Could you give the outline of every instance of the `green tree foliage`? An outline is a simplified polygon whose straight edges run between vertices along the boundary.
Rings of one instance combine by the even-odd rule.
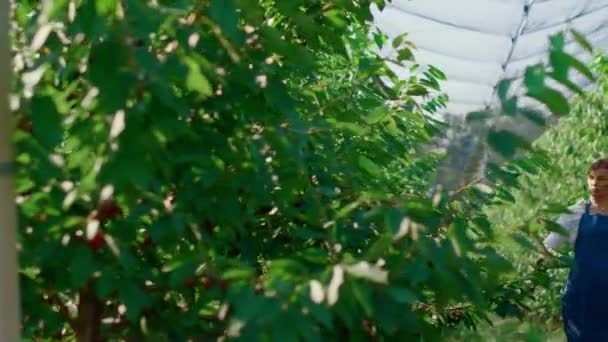
[[[492,215],[498,220],[505,222],[509,221],[513,224],[521,224],[526,220],[537,216],[538,211],[544,207],[556,204],[569,205],[586,198],[586,173],[590,164],[595,160],[603,157],[608,146],[608,142],[605,132],[608,122],[603,113],[606,109],[606,80],[607,74],[605,69],[606,57],[601,56],[596,59],[594,68],[600,76],[598,88],[576,99],[570,115],[562,120],[550,129],[533,144],[539,149],[545,151],[552,162],[551,167],[544,169],[541,173],[528,175],[521,179],[522,187],[513,193],[517,198],[517,204],[508,206],[504,208],[495,208],[496,212]]]
[[[425,149],[441,126],[427,115],[443,105],[445,97],[435,95],[444,76],[437,69],[420,70],[412,63],[412,78],[400,81],[371,45],[393,44],[400,52],[394,63],[411,63],[414,55],[404,35],[389,43],[381,34],[368,32],[370,1],[239,0],[183,1],[97,0],[23,1],[15,2],[13,35],[16,73],[12,103],[20,126],[15,138],[17,146],[23,325],[26,338],[76,337],[81,342],[99,338],[161,341],[226,337],[248,340],[395,339],[439,339],[448,327],[462,322],[471,327],[510,299],[500,281],[511,264],[492,247],[494,233],[482,207],[509,199],[515,172],[527,172],[523,162],[491,167],[486,184],[471,184],[454,193],[427,191],[439,157]],[[569,108],[562,95],[544,85],[545,76],[557,79],[575,63],[562,56],[563,34],[554,41],[552,69],[536,68],[530,73],[529,94],[560,114]],[[505,130],[489,129],[489,144],[507,157],[529,146]],[[513,96],[501,93],[508,115],[518,115]]]

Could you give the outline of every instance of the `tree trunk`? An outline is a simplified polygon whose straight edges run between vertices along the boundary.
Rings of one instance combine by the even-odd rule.
[[[78,317],[73,327],[75,331],[77,342],[95,342],[100,341],[100,331],[102,311],[102,304],[95,294],[91,286],[87,284],[79,293]]]
[[[19,332],[20,328],[19,321],[20,302],[19,297],[16,241],[16,219],[15,196],[12,144],[13,122],[8,105],[11,73],[9,33],[10,0],[5,0],[0,2],[0,221],[0,341],[15,342],[20,340]]]

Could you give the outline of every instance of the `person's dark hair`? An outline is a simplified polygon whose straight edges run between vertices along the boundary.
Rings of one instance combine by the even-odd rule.
[[[600,169],[608,169],[608,158],[603,158],[595,161],[591,164],[589,168],[588,173],[589,174],[593,171]]]

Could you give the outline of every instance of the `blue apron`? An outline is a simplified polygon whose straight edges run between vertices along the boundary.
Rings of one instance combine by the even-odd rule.
[[[608,216],[590,214],[589,209],[590,205],[588,202],[581,218],[574,248],[574,262],[570,271],[562,300],[563,317],[566,335],[569,342],[597,342],[608,341]]]

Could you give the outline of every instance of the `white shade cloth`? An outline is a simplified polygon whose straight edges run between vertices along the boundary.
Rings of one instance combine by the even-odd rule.
[[[513,79],[514,91],[521,93],[521,80],[526,67],[541,62],[546,63],[548,56],[549,36],[572,27],[583,34],[595,48],[605,49],[608,45],[608,0],[461,0],[457,1],[443,0],[394,0],[381,11],[373,7],[374,25],[391,39],[403,33],[408,33],[408,39],[416,45],[415,55],[417,63],[424,65],[432,65],[443,71],[449,79],[441,82],[442,90],[450,97],[446,108],[441,113],[460,117],[471,111],[492,107],[497,104],[495,92],[496,84],[502,79]],[[590,54],[568,36],[565,49],[587,63],[591,59]],[[590,81],[579,75],[574,74],[570,76],[583,89],[590,87]],[[390,43],[379,52],[384,56],[392,56],[395,52]],[[409,73],[408,69],[392,64],[395,72],[404,77]],[[562,91],[566,88],[554,85]]]

